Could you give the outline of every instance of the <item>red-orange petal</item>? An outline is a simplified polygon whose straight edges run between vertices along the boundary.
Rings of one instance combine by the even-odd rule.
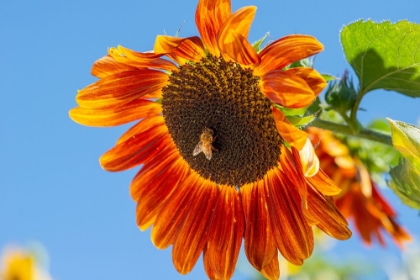
[[[103,168],[108,171],[120,171],[129,169],[142,163],[147,159],[157,154],[162,149],[172,141],[172,140],[168,134],[166,126],[162,125],[163,126],[157,126],[141,132],[137,134],[133,137],[123,142],[118,144],[100,157],[100,163]]]
[[[78,107],[71,109],[69,113],[71,119],[76,122],[83,125],[90,126],[106,127],[111,126],[115,126],[128,123],[132,121],[157,115],[162,112],[162,108],[160,104],[149,100],[137,99],[120,107],[107,109],[95,110]]]
[[[266,187],[270,198],[268,203],[271,222],[276,225],[272,230],[277,246],[284,257],[290,262],[296,265],[303,265],[303,260],[307,259],[312,253],[314,245],[313,235],[311,227],[307,224],[301,208],[301,199],[295,187],[290,181],[286,180],[287,176],[278,177],[280,170],[272,170],[266,176]]]
[[[240,9],[233,14],[231,16],[223,25],[218,34],[218,45],[220,50],[224,55],[226,54],[235,61],[243,65],[256,64],[260,62],[260,58],[252,46],[247,40],[249,30],[255,15],[256,7],[252,6],[248,6]]]
[[[195,184],[190,186],[190,188],[194,188],[195,190],[192,200],[193,201],[188,208],[188,213],[186,213],[184,221],[177,231],[172,252],[172,257],[174,265],[178,272],[182,274],[187,274],[192,270],[204,248],[207,241],[209,226],[212,219],[219,195],[219,189],[216,183],[200,178]]]
[[[245,239],[244,246],[246,255],[249,261],[256,269],[260,271],[269,264],[277,253],[277,249],[275,243],[272,233],[266,199],[268,194],[265,194],[264,185],[264,181],[261,180],[253,184],[248,184],[241,187],[242,202],[246,224],[244,239]]]
[[[79,106],[88,109],[106,109],[119,107],[145,95],[159,91],[166,85],[169,78],[167,74],[162,72],[148,69],[143,69],[139,70],[133,70],[114,74],[106,77],[90,85],[79,91],[76,100]]]
[[[304,79],[290,71],[278,70],[272,70],[264,75],[261,79],[260,84],[261,92],[268,98],[275,103],[288,108],[302,108],[310,105],[315,99],[317,95],[314,92]]]
[[[306,178],[307,182],[313,187],[317,189],[317,190],[325,195],[331,196],[339,194],[341,191],[341,189],[326,175],[322,169],[319,169],[318,173],[312,177]]]
[[[218,202],[214,211],[213,219],[209,229],[206,256],[208,264],[211,268],[211,271],[221,279],[230,279],[234,272],[240,249],[244,232],[245,224],[241,202],[240,193],[238,193],[234,187],[226,186],[221,186],[221,191]]]
[[[247,40],[246,38],[241,35],[236,33],[232,30],[229,30],[226,32],[227,36],[218,40],[221,53],[226,60],[230,60],[231,59],[245,66],[259,63],[259,56]]]
[[[286,70],[286,72],[293,74],[300,77],[305,80],[307,84],[312,90],[316,96],[320,94],[322,90],[326,87],[327,84],[325,80],[321,75],[319,72],[312,68],[306,67],[294,67],[296,68],[291,68]]]
[[[193,36],[195,37],[181,38],[164,35],[159,35],[156,39],[154,47],[154,53],[164,53],[179,64],[182,65],[189,61],[199,62],[205,55],[204,47],[199,37]]]
[[[134,70],[136,70],[136,67],[132,66],[122,63],[118,62],[110,56],[108,55],[107,55],[103,57],[94,62],[94,63],[91,70],[91,74],[96,77],[100,78],[104,78],[111,75],[118,73]]]
[[[124,134],[120,136],[116,143],[117,145],[126,141],[130,139],[131,138],[135,138],[137,134],[138,134],[153,127],[161,126],[166,128],[164,119],[162,115],[156,115],[158,116],[154,116],[147,118],[141,120],[130,128]]]
[[[346,240],[350,238],[352,234],[348,228],[348,224],[345,218],[341,214],[336,207],[331,197],[325,196],[321,194],[317,191],[311,188],[308,188],[308,204],[309,212],[313,218],[319,221],[317,225],[320,229],[329,235],[337,239],[342,240]]]
[[[280,276],[280,272],[279,259],[277,255],[276,255],[270,263],[260,271],[262,275],[268,279],[273,280],[278,280]]]
[[[210,280],[221,280],[223,279],[219,277],[214,270],[212,265],[210,262],[209,254],[207,252],[207,247],[205,247],[203,253],[203,258],[204,268],[207,275]],[[224,278],[223,280],[225,280]]]
[[[306,132],[296,127],[289,123],[289,122],[281,111],[273,106],[272,109],[273,115],[275,122],[277,130],[283,139],[290,145],[297,148],[299,151],[303,148],[308,138],[308,136]]]
[[[292,35],[281,38],[275,41],[266,47],[260,52],[261,62],[259,66],[254,69],[254,75],[258,76],[262,76],[270,71],[277,69],[281,69],[294,62],[313,55],[323,50],[323,45],[314,37],[306,35],[300,35]]]
[[[139,182],[138,187],[143,189],[137,201],[136,216],[137,224],[141,230],[145,230],[151,226],[155,221],[163,206],[176,189],[178,182],[185,179],[188,170],[189,170],[188,166],[183,165],[184,160],[178,155],[178,159],[168,162],[166,166],[161,166],[159,174],[149,179],[145,178]]]
[[[192,186],[196,186],[196,182],[199,178],[196,174],[192,174],[178,185],[177,189],[168,200],[157,217],[151,232],[151,238],[154,245],[160,249],[164,249],[170,246],[174,241],[176,231],[177,233],[178,228],[190,210],[189,207],[192,202],[193,204],[193,194],[196,189]]]
[[[231,14],[231,5],[230,0],[200,0],[197,7],[195,17],[196,24],[202,40],[207,49],[209,53],[215,56],[220,56],[220,52],[217,43],[217,34],[220,29],[225,21],[227,21]]]
[[[166,59],[161,58],[164,54],[158,54],[151,52],[146,52],[142,53],[140,52],[136,52],[127,48],[121,47],[123,46],[118,46],[118,48],[113,47],[108,50],[108,54],[112,57],[117,61],[140,69],[146,68],[150,68],[169,71],[174,71],[179,68],[172,62]]]
[[[168,147],[160,152],[159,155],[140,169],[133,179],[130,185],[130,194],[132,199],[137,202],[143,197],[148,188],[144,186],[152,186],[149,188],[153,188],[154,184],[150,183],[156,180],[159,180],[164,177],[159,174],[166,173],[169,168],[173,169],[172,165],[177,161],[180,165],[175,168],[177,172],[182,169],[183,165],[178,159],[180,156],[176,149],[175,145],[168,145]]]

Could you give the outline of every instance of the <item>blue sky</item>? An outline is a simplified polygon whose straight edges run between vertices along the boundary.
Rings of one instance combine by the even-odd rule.
[[[130,199],[128,186],[137,169],[119,173],[109,173],[101,169],[98,160],[99,156],[113,146],[117,138],[126,130],[127,126],[112,128],[89,128],[78,125],[69,119],[68,110],[76,105],[75,100],[76,91],[96,80],[89,74],[92,63],[106,53],[108,48],[119,44],[138,51],[146,51],[152,49],[156,34],[174,35],[184,21],[180,36],[184,37],[198,34],[195,26],[194,15],[197,1],[113,1],[51,0],[25,1],[3,1],[0,5],[0,32],[2,47],[0,54],[0,93],[2,97],[0,115],[0,198],[0,248],[11,243],[25,246],[33,241],[41,242],[49,254],[51,275],[56,279],[66,280],[81,279],[201,279],[206,277],[200,260],[191,274],[183,277],[173,269],[170,249],[162,251],[155,249],[150,240],[150,232],[140,232],[135,223],[135,203]],[[316,67],[321,72],[339,75],[348,67],[339,40],[339,31],[346,24],[359,19],[387,20],[396,21],[403,19],[420,23],[418,0],[382,1],[308,1],[292,1],[232,0],[233,11],[245,5],[256,5],[258,9],[249,37],[253,42],[269,31],[272,39],[294,33],[310,34],[318,38],[325,46],[325,51],[316,57]],[[389,92],[376,91],[369,94],[361,103],[368,111],[359,113],[364,124],[375,117],[389,117],[416,124],[419,116],[420,101]],[[356,234],[349,242],[340,242],[337,251],[340,256],[359,254],[371,259],[398,252],[391,243],[387,251],[380,249],[368,250],[362,247]],[[389,190],[384,192],[401,214],[400,221],[418,238],[420,234],[418,213],[401,204]],[[247,279],[245,274],[237,272],[233,279]]]

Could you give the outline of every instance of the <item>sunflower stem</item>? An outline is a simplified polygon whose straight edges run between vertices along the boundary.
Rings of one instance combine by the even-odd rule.
[[[366,139],[382,143],[387,145],[392,146],[392,141],[391,136],[383,133],[362,127],[358,132],[354,131],[350,126],[337,123],[316,118],[308,125],[320,128],[347,135]]]

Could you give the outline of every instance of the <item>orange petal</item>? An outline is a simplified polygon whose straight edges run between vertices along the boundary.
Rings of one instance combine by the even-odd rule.
[[[118,73],[108,76],[90,85],[79,91],[76,100],[80,107],[88,109],[105,109],[119,107],[145,95],[159,91],[167,84],[168,79],[168,75],[162,72],[146,69],[135,70]]]
[[[337,239],[341,240],[345,240],[350,238],[352,234],[348,227],[348,223],[338,210],[335,205],[331,197],[324,196],[317,191],[311,188],[308,188],[308,204],[309,212],[313,218],[317,219],[319,222],[317,225],[320,229],[329,235]]]
[[[138,134],[153,127],[161,126],[165,126],[165,122],[163,116],[159,115],[143,119],[134,125],[122,135],[121,135],[116,144],[118,144],[117,145],[126,141],[130,139],[131,138],[135,138],[137,134]]]
[[[266,47],[260,52],[261,62],[259,66],[254,69],[254,75],[261,76],[275,69],[281,69],[294,62],[318,53],[323,50],[323,45],[312,36],[304,35],[291,35],[278,39]]]
[[[200,0],[198,4],[195,16],[196,25],[203,41],[209,53],[215,56],[220,56],[220,52],[217,43],[217,34],[220,29],[225,21],[227,21],[231,14],[231,5],[230,0]]]
[[[282,172],[277,170],[273,170],[266,175],[266,186],[270,199],[268,204],[270,216],[272,223],[276,225],[272,230],[277,246],[284,257],[290,262],[296,265],[303,265],[303,260],[307,258],[312,254],[314,243],[312,230],[307,223],[301,209],[301,199],[298,192],[290,181],[285,181],[285,176],[280,177],[275,173]]]
[[[177,159],[167,162],[167,165],[161,165],[160,172],[150,179],[146,177],[136,181],[138,188],[143,189],[137,201],[136,215],[137,223],[140,229],[144,231],[154,223],[163,206],[171,195],[176,189],[178,182],[185,179],[187,171],[189,170],[187,166],[183,164],[184,160],[177,155]]]
[[[71,109],[69,113],[71,119],[76,122],[83,125],[104,127],[121,125],[132,121],[156,115],[160,114],[162,111],[161,105],[153,101],[140,99],[136,99],[120,107],[108,109],[95,110],[78,107]]]
[[[325,88],[327,84],[324,78],[319,73],[319,72],[312,68],[304,67],[294,67],[296,68],[291,68],[286,70],[286,72],[293,74],[300,77],[305,80],[307,84],[312,90],[316,96]]]
[[[110,56],[108,55],[107,55],[95,61],[95,62],[92,67],[91,72],[92,75],[99,78],[104,78],[111,75],[132,70],[136,70],[136,67],[132,66],[122,63],[118,62]]]
[[[209,254],[207,252],[207,247],[205,247],[203,253],[203,258],[204,268],[207,275],[210,280],[222,280],[222,278],[218,277],[212,266],[212,265],[210,262]]]
[[[273,70],[262,76],[260,83],[261,92],[268,98],[275,103],[288,108],[302,108],[310,105],[316,99],[316,95],[303,78],[289,71],[277,70]]]
[[[174,71],[179,68],[172,62],[166,59],[160,58],[165,54],[158,54],[150,52],[142,53],[138,52],[125,48],[119,45],[118,48],[111,48],[108,50],[108,54],[117,61],[140,69],[145,68],[150,68],[170,71]]]
[[[155,185],[150,182],[166,177],[160,176],[161,173],[166,173],[168,169],[173,169],[172,165],[176,162],[181,165],[175,168],[177,173],[183,166],[182,162],[178,162],[179,154],[174,145],[169,145],[171,148],[162,150],[159,154],[153,161],[149,162],[140,169],[133,179],[130,185],[130,194],[132,199],[137,202],[144,196],[144,192],[148,192],[147,186],[151,186],[151,189]]]
[[[118,144],[100,157],[100,163],[103,168],[108,171],[120,171],[129,169],[143,163],[146,159],[154,156],[162,149],[172,141],[172,140],[168,133],[166,126],[156,126],[137,134],[133,137],[123,142]]]
[[[154,245],[160,249],[164,249],[173,244],[175,235],[180,225],[189,211],[190,202],[193,202],[193,193],[197,190],[192,186],[196,186],[196,182],[199,177],[195,174],[191,174],[184,182],[180,182],[175,192],[171,196],[163,207],[155,222],[151,232],[151,238]]]
[[[199,62],[205,55],[204,47],[199,37],[193,36],[195,37],[181,38],[169,36],[159,35],[156,40],[154,47],[154,53],[165,53],[169,57],[174,60],[179,64],[182,65],[189,61]]]
[[[246,38],[241,35],[236,33],[232,30],[228,30],[226,33],[227,36],[218,40],[220,49],[223,55],[226,60],[230,60],[231,59],[243,65],[251,65],[259,63],[259,56],[250,44],[246,39]]]
[[[274,107],[272,107],[273,116],[274,118],[277,130],[282,138],[290,145],[297,148],[299,151],[303,148],[306,143],[308,136],[306,132],[296,127],[289,123],[289,122],[280,110]]]
[[[240,249],[244,232],[244,219],[240,196],[234,187],[226,186],[221,186],[221,193],[218,202],[214,211],[213,219],[210,226],[209,230],[206,256],[208,264],[215,275],[221,279],[230,279],[234,272]]]
[[[274,280],[278,280],[280,277],[280,269],[278,256],[276,255],[270,263],[260,271],[262,275],[268,279]]]
[[[339,194],[341,191],[341,189],[326,175],[322,169],[320,169],[316,175],[308,178],[306,178],[307,182],[313,187],[325,195],[331,196]]]
[[[244,246],[246,255],[251,264],[258,270],[261,270],[269,264],[277,253],[277,250],[270,225],[269,215],[267,209],[266,199],[268,194],[265,194],[264,187],[264,181],[260,180],[259,182],[252,184],[248,184],[241,187],[242,201],[246,224],[244,237],[245,241]]]
[[[247,39],[250,27],[254,18],[256,9],[253,5],[248,7],[244,7],[235,12],[224,24],[218,35],[218,44],[219,48],[223,54],[227,54],[230,58],[239,63],[245,65],[256,64],[260,62],[260,58]]]
[[[172,257],[174,265],[178,272],[182,274],[188,274],[193,268],[203,250],[207,240],[209,226],[212,219],[219,195],[219,190],[215,183],[204,179],[200,178],[194,185],[190,185],[195,191],[184,220],[182,224],[177,231],[172,252]]]
[[[308,178],[314,176],[319,170],[320,163],[312,145],[312,144],[308,137],[304,146],[301,150],[298,151],[295,147],[292,147],[292,150],[297,152],[295,158],[300,160],[305,177]]]

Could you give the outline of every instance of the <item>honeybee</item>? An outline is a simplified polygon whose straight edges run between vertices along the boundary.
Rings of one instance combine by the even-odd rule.
[[[208,160],[211,160],[212,156],[212,151],[217,151],[217,149],[213,147],[212,143],[213,143],[215,139],[213,130],[209,128],[204,128],[200,136],[200,140],[199,142],[194,149],[193,154],[193,156],[195,156],[202,152],[203,152]]]

